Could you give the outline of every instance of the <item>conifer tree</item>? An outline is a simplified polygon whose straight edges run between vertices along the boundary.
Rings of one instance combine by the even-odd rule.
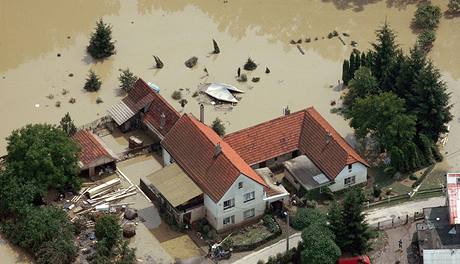
[[[338,203],[334,201],[331,205],[329,209],[327,217],[328,217],[329,227],[333,234],[334,234],[335,242],[339,248],[343,248],[344,246],[344,232],[342,224],[343,224],[342,208],[341,207]]]
[[[342,80],[346,86],[347,85],[348,85],[350,73],[350,65],[348,60],[344,60],[342,68]]]
[[[363,52],[361,53],[360,64],[362,66],[368,67],[371,65],[368,65],[365,52]]]
[[[60,128],[69,136],[70,136],[74,135],[77,131],[77,129],[72,119],[71,118],[69,113],[67,112],[60,122]]]
[[[372,54],[373,55],[371,68],[373,75],[378,79],[380,88],[386,91],[392,91],[396,78],[399,67],[398,63],[399,63],[398,57],[401,57],[402,53],[398,46],[395,42],[396,35],[386,22],[381,28],[376,31],[377,35],[377,42],[372,44],[374,50]]]
[[[448,10],[449,12],[454,13],[460,12],[460,0],[449,0],[448,6]]]
[[[358,255],[364,254],[370,247],[369,240],[371,236],[368,225],[365,220],[365,215],[363,211],[363,205],[365,198],[363,191],[357,188],[351,190],[345,194],[342,213],[343,222],[340,228],[343,228],[343,246],[342,251],[345,252]]]
[[[90,40],[89,46],[87,46],[87,50],[90,55],[95,59],[102,59],[110,56],[115,54],[115,48],[114,43],[111,36],[112,30],[110,25],[105,23],[100,18],[96,25],[95,32],[92,33]]]
[[[84,86],[84,89],[91,92],[96,91],[98,91],[100,88],[102,83],[99,78],[95,73],[94,71],[90,70],[89,73],[88,77]]]
[[[124,69],[126,70],[122,70],[122,71],[118,79],[119,79],[120,83],[120,89],[121,89],[127,93],[128,92],[129,92],[134,85],[138,78],[138,77],[133,74],[129,69]]]

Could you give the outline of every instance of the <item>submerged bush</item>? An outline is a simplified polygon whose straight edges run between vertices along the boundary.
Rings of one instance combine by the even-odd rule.
[[[415,16],[413,19],[413,22],[414,26],[420,29],[435,29],[438,25],[440,21],[441,15],[441,10],[439,6],[432,5],[431,3],[423,3],[418,6],[418,7],[416,11]]]

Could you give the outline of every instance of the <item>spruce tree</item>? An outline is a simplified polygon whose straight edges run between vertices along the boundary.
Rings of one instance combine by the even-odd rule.
[[[416,113],[418,121],[417,124],[417,133],[427,135],[433,142],[437,142],[438,138],[441,133],[447,132],[447,123],[452,120],[452,115],[450,112],[451,106],[449,103],[449,99],[450,95],[447,92],[446,84],[441,80],[441,76],[438,69],[437,70],[429,60],[416,77],[414,85],[414,96],[413,100],[418,103],[409,111]]]
[[[369,67],[369,64],[368,66],[365,52],[362,52],[361,54],[360,61],[360,65],[365,67]]]
[[[350,69],[350,65],[348,60],[344,60],[342,68],[342,80],[345,85],[348,85],[349,80],[350,73],[349,75]]]
[[[400,58],[402,56],[402,52],[399,47],[395,42],[396,35],[390,27],[388,23],[384,22],[386,23],[381,28],[376,31],[377,37],[377,42],[372,44],[373,48],[374,48],[371,68],[373,74],[379,82],[381,88],[385,91],[392,91],[396,78],[399,66]]]
[[[353,79],[354,75],[354,71],[355,72],[357,68],[355,67],[357,66],[356,63],[355,53],[353,51],[350,55],[349,61],[350,61],[349,79],[349,80]]]
[[[133,74],[129,69],[125,69],[127,70],[122,70],[122,71],[118,79],[119,79],[120,83],[120,89],[121,89],[127,93],[129,92],[134,85],[138,78],[138,77]]]
[[[448,10],[449,12],[454,13],[460,12],[460,0],[449,0],[448,6]]]
[[[102,83],[99,78],[95,73],[94,71],[90,70],[89,73],[88,77],[84,86],[84,89],[91,92],[96,91],[98,91],[100,88]]]
[[[368,225],[365,220],[365,215],[363,212],[363,204],[365,200],[365,196],[362,190],[355,188],[345,194],[342,213],[343,221],[341,228],[343,228],[343,247],[341,251],[355,255],[361,255],[367,252],[370,248],[369,240],[371,236]]]
[[[342,208],[341,207],[338,203],[334,201],[331,205],[329,209],[327,217],[328,217],[329,227],[333,234],[334,234],[335,242],[339,248],[343,248],[344,246],[344,232],[342,224],[343,224]]]
[[[377,94],[380,92],[378,87],[378,83],[376,79],[372,74],[370,70],[366,67],[360,67],[355,73],[353,79],[349,81],[349,91],[345,96],[343,102],[344,105],[350,107],[357,98],[363,98],[369,95]]]
[[[110,56],[115,54],[115,48],[114,43],[111,35],[112,31],[111,26],[105,23],[100,19],[96,25],[95,32],[93,32],[91,36],[89,45],[87,48],[88,53],[95,59],[102,59]]]
[[[77,129],[72,119],[71,118],[69,113],[67,112],[60,122],[60,126],[59,127],[69,136],[70,136],[74,135],[77,131]]]

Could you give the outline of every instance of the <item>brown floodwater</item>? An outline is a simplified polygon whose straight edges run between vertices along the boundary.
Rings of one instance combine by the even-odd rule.
[[[359,49],[367,49],[375,38],[374,32],[386,19],[397,32],[400,45],[406,51],[412,46],[416,38],[410,27],[416,1],[396,0],[284,0],[230,0],[226,1],[206,0],[140,0],[136,1],[88,0],[63,1],[57,0],[28,1],[24,0],[0,0],[0,111],[3,123],[0,127],[0,154],[4,154],[6,143],[4,139],[11,131],[28,123],[47,122],[56,123],[68,111],[79,126],[106,114],[106,109],[121,99],[117,90],[119,69],[128,67],[137,75],[160,86],[162,95],[179,110],[198,114],[198,102],[191,96],[200,84],[210,82],[222,82],[231,84],[245,91],[240,102],[232,111],[215,110],[212,106],[206,106],[205,122],[209,123],[218,116],[225,121],[228,133],[280,115],[284,106],[297,110],[313,105],[345,136],[351,134],[351,130],[342,118],[329,112],[331,101],[340,99],[340,92],[335,89],[340,78],[342,61],[351,51],[350,41],[357,41]],[[460,47],[460,18],[450,19],[442,18],[431,56],[446,78],[455,97],[458,92],[460,75],[460,56],[456,55]],[[95,62],[86,54],[85,49],[96,20],[101,17],[113,26],[113,37],[116,42],[117,54],[102,62]],[[235,79],[236,71],[250,56],[260,66],[253,72],[248,73],[249,78],[260,77],[260,83],[238,83]],[[99,93],[87,93],[82,89],[87,73],[91,68],[102,78],[103,84]],[[188,103],[183,110],[170,96],[172,92],[182,88]],[[343,37],[346,46],[337,38],[328,39],[327,34],[333,30],[349,33],[351,37]],[[158,55],[166,65],[162,70],[154,69],[152,55]],[[192,56],[198,56],[198,65],[191,69],[185,67],[183,62]],[[304,55],[289,41],[310,38],[312,42],[300,44]],[[221,54],[210,55],[213,38],[219,43]],[[446,10],[447,0],[434,1]],[[101,97],[104,102],[96,105],[96,97]],[[271,74],[264,74],[265,67],[270,67]],[[67,102],[73,97],[76,101],[75,105]],[[204,67],[208,70],[209,76],[204,75]],[[55,106],[57,101],[62,102],[59,108]],[[63,96],[62,89],[70,91]],[[50,94],[54,95],[53,99],[46,98]]]

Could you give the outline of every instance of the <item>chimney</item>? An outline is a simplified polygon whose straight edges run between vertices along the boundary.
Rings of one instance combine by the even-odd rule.
[[[327,133],[325,137],[326,144],[330,143],[330,142],[332,138],[332,134],[331,133],[327,131]]]
[[[200,104],[200,122],[204,124],[204,105],[202,104]]]
[[[160,129],[163,129],[165,125],[166,117],[164,113],[161,113],[160,118]]]
[[[285,106],[287,107],[283,108],[283,115],[289,115],[290,113],[290,111],[289,106]]]
[[[214,158],[216,158],[222,151],[222,149],[220,143],[216,143],[218,144],[215,146],[214,154]]]

